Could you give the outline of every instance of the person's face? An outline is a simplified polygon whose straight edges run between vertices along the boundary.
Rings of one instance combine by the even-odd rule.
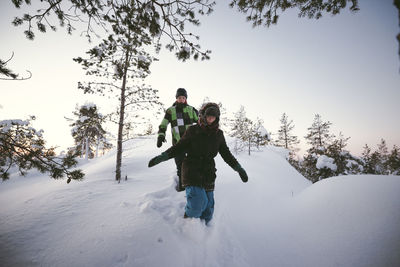
[[[216,119],[216,117],[214,116],[206,116],[206,120],[208,125],[211,125]]]
[[[186,101],[186,97],[184,96],[178,96],[177,101],[179,103],[185,103]]]

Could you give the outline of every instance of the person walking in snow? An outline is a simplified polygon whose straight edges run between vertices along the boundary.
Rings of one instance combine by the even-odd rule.
[[[183,88],[178,88],[176,94],[176,100],[174,104],[166,110],[165,115],[159,127],[157,143],[157,147],[160,148],[163,142],[166,142],[165,135],[169,123],[171,124],[172,140],[172,144],[175,145],[181,138],[184,134],[187,128],[192,125],[198,121],[198,111],[193,107],[187,104],[187,91]],[[183,160],[185,156],[184,152],[174,155],[177,171],[178,181],[176,189],[179,193],[185,189],[182,187],[181,174],[181,169]]]
[[[183,161],[182,168],[182,184],[186,191],[187,200],[184,217],[191,217],[204,219],[206,224],[212,219],[214,208],[214,190],[216,177],[215,158],[219,152],[224,161],[231,167],[238,172],[243,182],[248,182],[248,177],[245,171],[230,151],[226,143],[223,131],[219,129],[219,125],[220,111],[218,105],[214,103],[206,103],[200,111],[198,124],[189,127],[181,139],[174,145],[159,155],[149,161],[148,167],[152,167],[177,155],[186,154]]]

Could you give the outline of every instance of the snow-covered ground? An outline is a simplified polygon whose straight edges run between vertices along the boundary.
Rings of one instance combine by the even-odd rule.
[[[57,181],[34,171],[25,177],[12,176],[10,180],[0,184],[0,266],[203,266],[375,266],[400,266],[400,177],[367,175],[334,177],[312,185],[289,165],[277,148],[268,147],[249,156],[244,153],[236,157],[249,174],[249,182],[244,185],[236,173],[217,156],[217,181],[215,195],[216,204],[214,218],[208,227],[196,219],[183,219],[185,192],[178,193],[174,190],[175,166],[173,159],[151,168],[147,167],[148,160],[165,149],[156,149],[156,138],[152,136],[135,140],[125,145],[123,176],[127,175],[129,179],[118,184],[114,180],[115,150],[100,158],[81,163],[80,167],[87,173],[84,181],[66,184],[66,180]]]

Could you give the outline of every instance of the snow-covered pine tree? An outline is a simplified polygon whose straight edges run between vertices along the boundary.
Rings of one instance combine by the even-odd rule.
[[[81,106],[77,106],[73,114],[75,117],[75,119],[66,119],[73,122],[69,125],[74,128],[72,128],[71,133],[74,139],[75,145],[75,150],[81,157],[85,156],[86,159],[90,158],[97,157],[100,149],[104,151],[108,150],[112,148],[112,144],[108,142],[106,135],[107,133],[102,126],[105,121],[105,117],[99,113],[96,105],[92,103],[87,103]]]
[[[378,151],[375,151],[371,153],[371,165],[372,165],[374,169],[373,170],[370,174],[376,174],[380,175],[383,174],[382,171],[382,165],[383,165],[381,160],[381,156]]]
[[[379,161],[377,167],[377,172],[380,174],[384,174],[384,175],[389,173],[387,165],[387,163],[389,155],[388,149],[386,143],[386,141],[382,138],[381,137],[381,141],[378,145],[378,148],[376,152],[378,153],[379,157]]]
[[[251,149],[255,143],[255,141],[256,135],[254,122],[252,120],[248,119],[248,122],[246,130],[243,135],[245,144],[247,148],[248,154],[249,155],[251,155]]]
[[[387,168],[389,172],[389,174],[394,175],[400,175],[400,149],[395,145],[394,145],[388,157],[387,164]]]
[[[25,175],[29,169],[35,168],[43,173],[48,173],[53,179],[59,179],[67,175],[67,184],[73,179],[80,180],[85,176],[81,170],[70,170],[78,164],[75,158],[77,156],[71,153],[64,157],[58,157],[55,155],[54,148],[46,148],[42,133],[31,126],[31,121],[36,118],[32,116],[27,120],[6,120],[0,121],[0,177],[4,180],[9,179],[9,172],[13,167],[17,167],[21,175]]]
[[[234,118],[231,122],[231,127],[230,136],[235,137],[235,145],[234,149],[235,153],[247,150],[250,156],[252,148],[257,147],[257,148],[261,145],[265,145],[270,140],[270,136],[263,126],[263,121],[257,117],[257,121],[255,122],[246,117],[246,113],[245,109],[242,105],[239,110],[234,114]]]
[[[265,122],[261,119],[257,117],[256,121],[253,125],[253,130],[254,136],[253,141],[254,139],[254,143],[257,149],[259,149],[260,146],[264,146],[268,144],[268,143],[271,139],[270,135],[263,125],[264,123]]]
[[[220,102],[216,103],[218,104],[220,111],[220,120],[219,125],[220,123],[220,129],[222,129],[224,131],[228,131],[229,127],[229,120],[225,106]]]
[[[334,173],[335,176],[341,175],[356,174],[361,172],[362,168],[362,163],[359,159],[355,157],[347,150],[344,148],[347,146],[347,142],[351,137],[344,137],[342,133],[340,132],[338,137],[335,137],[331,144],[327,148],[326,155],[329,157],[334,159],[334,162],[337,167]]]
[[[299,168],[300,173],[305,177],[314,183],[318,181],[319,181],[318,170],[316,166],[317,162],[318,155],[314,153],[315,154],[306,153],[308,154],[305,154]]]
[[[371,149],[368,145],[369,144],[365,144],[365,145],[363,148],[363,153],[362,151],[361,159],[363,167],[362,173],[365,174],[375,174],[376,172],[376,162],[373,161]]]
[[[334,138],[334,135],[330,133],[330,127],[332,123],[328,121],[327,122],[323,122],[320,115],[316,114],[314,118],[314,120],[312,126],[308,128],[308,133],[305,137],[308,142],[311,146],[310,150],[311,149],[317,152],[321,152],[325,151],[328,146],[331,142],[332,138]]]
[[[300,141],[297,136],[293,135],[293,133],[292,132],[295,126],[293,123],[293,119],[289,121],[288,117],[285,112],[284,114],[283,112],[281,119],[280,118],[281,125],[278,131],[278,137],[276,141],[275,139],[274,145],[278,146],[283,147],[289,150],[289,155],[288,162],[300,172],[301,172],[301,164],[299,160],[297,159],[296,154],[299,150],[300,149],[296,146],[300,143]]]
[[[288,116],[284,113],[283,113],[280,121],[281,123],[280,129],[278,131],[278,137],[276,141],[275,140],[275,145],[289,149],[292,155],[294,155],[298,150],[297,145],[301,142],[299,141],[297,136],[293,135],[293,130],[295,126],[293,123],[293,120],[288,121]]]
[[[381,138],[381,142],[378,145],[378,149],[373,152],[372,152],[371,148],[367,147],[369,146],[365,144],[361,159],[363,164],[363,173],[366,174],[375,174],[382,175],[387,174],[389,173],[388,164],[388,159],[389,155],[385,140]]]
[[[243,140],[245,140],[245,133],[249,127],[249,120],[246,116],[245,108],[242,105],[238,111],[234,113],[234,117],[231,121],[231,128],[230,135],[235,138],[235,144],[234,149],[235,153],[237,153],[243,151],[244,147]]]
[[[334,137],[334,135],[330,133],[330,127],[332,123],[328,121],[327,122],[323,122],[320,115],[316,113],[312,126],[308,128],[308,133],[305,137],[308,143],[311,147],[308,149],[303,161],[302,164],[303,175],[309,179],[314,183],[321,179],[329,177],[333,175],[336,170],[334,164],[323,164],[325,158],[318,159],[322,156],[326,157],[327,149],[331,142]],[[328,161],[332,158],[327,158]]]
[[[239,110],[235,113],[234,114],[234,118],[231,123],[232,125],[231,132],[231,136],[236,138],[235,139],[235,145],[234,149],[235,153],[237,153],[243,151],[243,150],[251,147],[251,139],[253,135],[252,130],[252,121],[248,118],[246,117],[246,113],[245,109],[242,105]],[[249,153],[250,155],[250,150]]]
[[[144,134],[145,135],[152,135],[154,132],[153,125],[151,124],[149,124]]]
[[[158,91],[143,83],[144,78],[150,73],[149,67],[154,59],[142,47],[152,44],[152,38],[147,34],[143,32],[136,32],[135,27],[140,25],[133,25],[126,22],[134,22],[138,11],[134,8],[130,9],[128,4],[115,19],[115,23],[112,28],[113,32],[97,46],[87,52],[91,56],[88,60],[80,57],[73,59],[82,65],[88,75],[95,77],[95,82],[83,83],[78,83],[78,88],[84,90],[85,93],[97,93],[104,96],[106,95],[113,99],[118,99],[116,116],[118,116],[116,123],[118,124],[117,145],[116,174],[115,179],[121,181],[121,173],[123,146],[124,136],[130,133],[126,129],[132,129],[138,121],[134,122],[127,120],[128,115],[137,112],[143,113],[144,110],[154,109],[154,106],[158,112],[162,104],[158,101]]]

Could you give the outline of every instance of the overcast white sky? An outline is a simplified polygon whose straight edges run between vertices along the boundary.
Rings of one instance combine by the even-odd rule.
[[[361,10],[356,15],[346,11],[336,17],[326,16],[319,20],[299,19],[295,10],[282,15],[277,26],[253,28],[245,20],[245,16],[227,7],[226,1],[219,1],[212,16],[201,18],[202,25],[194,30],[201,37],[200,42],[203,48],[212,50],[211,61],[179,63],[175,57],[164,49],[158,56],[160,60],[152,65],[147,83],[160,90],[161,101],[167,106],[173,103],[177,87],[185,87],[189,94],[188,103],[197,107],[207,96],[211,101],[222,102],[229,112],[235,112],[243,104],[250,119],[263,118],[265,127],[274,134],[278,130],[282,113],[286,112],[296,125],[294,133],[300,137],[303,149],[308,147],[303,139],[316,113],[321,114],[323,120],[333,122],[332,132],[337,135],[340,131],[350,138],[348,149],[359,155],[365,142],[374,148],[382,137],[388,142],[390,149],[393,144],[400,145],[400,130],[398,105],[400,98],[400,61],[398,55],[398,44],[395,37],[400,30],[397,12],[391,0],[378,1],[364,0],[359,2]],[[23,33],[26,28],[12,26],[11,22],[14,16],[23,14],[24,10],[16,10],[9,1],[1,1],[0,6],[0,35],[4,37],[0,43],[0,59],[8,59],[13,51],[15,55],[8,67],[24,75],[26,68],[34,74],[28,81],[0,81],[0,119],[23,119],[30,115],[37,116],[36,127],[43,129],[49,145],[59,145],[63,148],[73,144],[69,126],[63,116],[70,116],[76,105],[90,101],[98,104],[104,113],[113,108],[112,104],[98,97],[83,95],[77,88],[77,82],[86,79],[79,65],[72,61],[73,57],[82,56],[91,46],[77,31],[69,37],[61,27],[56,33],[37,34],[35,41],[26,40]],[[159,115],[152,123],[156,129],[163,116]]]

